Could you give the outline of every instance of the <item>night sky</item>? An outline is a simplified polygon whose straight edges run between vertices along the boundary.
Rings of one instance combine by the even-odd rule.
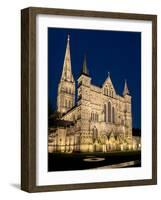
[[[141,33],[139,32],[106,31],[81,29],[48,28],[48,97],[49,102],[53,109],[57,108],[56,107],[57,87],[61,76],[64,59],[65,52],[67,39],[67,35],[70,34],[70,46],[72,69],[73,74],[76,82],[81,70],[85,54],[87,61],[87,66],[94,85],[101,86],[104,82],[108,76],[108,72],[110,72],[111,78],[117,94],[123,95],[122,94],[124,86],[124,80],[126,79],[130,93],[132,96],[132,105],[133,127],[137,128],[141,128]]]

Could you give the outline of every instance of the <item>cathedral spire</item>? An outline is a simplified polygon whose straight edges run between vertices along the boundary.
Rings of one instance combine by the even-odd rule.
[[[129,89],[128,91],[127,81],[125,80],[124,88],[123,95],[123,96],[128,95],[129,95]]]
[[[57,111],[61,113],[65,113],[69,110],[74,106],[75,106],[75,82],[72,73],[71,65],[70,48],[70,37],[69,34],[67,38],[66,49],[64,59],[63,69],[60,81],[58,87],[57,104]]]
[[[108,72],[108,75],[107,80],[110,80],[111,82],[110,72]]]
[[[81,74],[83,74],[89,76],[89,72],[87,66],[86,55],[84,58],[83,66],[82,67]]]
[[[63,68],[61,79],[62,80],[66,80],[71,82],[75,82],[74,81],[71,68],[71,64],[70,49],[70,35],[68,34],[67,38],[67,42],[65,54]]]

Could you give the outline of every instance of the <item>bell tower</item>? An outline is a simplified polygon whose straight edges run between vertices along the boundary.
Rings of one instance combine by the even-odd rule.
[[[85,56],[82,68],[81,73],[78,79],[78,105],[80,109],[80,116],[78,120],[78,124],[80,128],[79,127],[80,133],[80,151],[83,152],[88,152],[89,150],[89,143],[92,143],[92,137],[90,133],[90,112],[91,114],[90,101],[91,79],[87,66],[86,58]]]
[[[68,34],[67,41],[67,42],[65,54],[63,68],[61,78],[58,87],[57,104],[57,111],[61,113],[65,113],[69,110],[74,106],[75,106],[75,83],[72,72],[71,65],[70,48],[70,37]]]
[[[85,102],[83,101],[90,101],[90,91],[91,77],[89,76],[89,72],[87,66],[86,58],[85,56],[82,68],[81,73],[78,79],[78,104],[81,104]]]

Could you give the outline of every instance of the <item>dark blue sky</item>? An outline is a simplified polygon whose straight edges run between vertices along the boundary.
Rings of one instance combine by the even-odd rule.
[[[124,85],[124,81],[126,78],[128,85],[129,90],[132,97],[132,105],[133,127],[137,128],[141,128],[141,33],[139,32],[106,31],[95,30],[75,29],[52,28],[48,28],[48,93],[49,101],[54,110],[56,107],[57,87],[59,82],[62,71],[63,64],[65,51],[66,47],[67,35],[70,34],[70,48],[71,54],[72,70],[75,80],[76,81],[80,73],[84,59],[84,55],[86,55],[89,72],[92,79],[92,83],[99,86],[103,84],[108,75],[108,72],[110,72],[111,78],[117,94],[122,95]]]

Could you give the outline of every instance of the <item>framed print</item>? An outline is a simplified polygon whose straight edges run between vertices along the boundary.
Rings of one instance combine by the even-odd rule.
[[[157,184],[157,15],[152,15],[71,10],[44,8],[36,8],[30,7],[21,11],[21,98],[22,121],[21,136],[21,188],[26,191],[35,192],[98,188],[145,185],[152,185]]]

